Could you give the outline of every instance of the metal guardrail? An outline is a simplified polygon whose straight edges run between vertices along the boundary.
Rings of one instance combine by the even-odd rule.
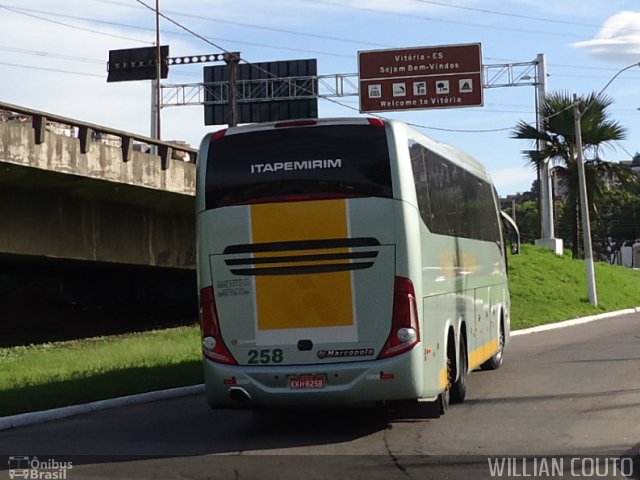
[[[4,102],[0,102],[0,109],[17,114],[31,117],[35,143],[37,145],[45,143],[45,133],[47,129],[47,124],[53,122],[77,129],[77,137],[80,143],[80,152],[84,154],[88,153],[93,140],[93,134],[97,133],[111,135],[120,138],[123,162],[128,162],[132,156],[134,141],[157,147],[162,170],[167,170],[169,166],[169,161],[172,157],[173,152],[183,152],[188,155],[188,162],[193,163],[197,161],[198,150],[193,148],[159,140],[133,133],[57,115]]]

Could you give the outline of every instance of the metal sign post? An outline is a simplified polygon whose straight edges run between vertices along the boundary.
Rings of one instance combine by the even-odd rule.
[[[233,52],[225,55],[225,61],[227,65],[229,73],[229,97],[228,101],[229,105],[228,114],[228,119],[227,123],[231,127],[237,126],[238,122],[237,100],[238,64],[240,60],[240,54]]]

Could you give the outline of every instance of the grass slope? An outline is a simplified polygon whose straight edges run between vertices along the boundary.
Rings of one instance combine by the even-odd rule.
[[[521,254],[509,257],[510,289],[512,303],[511,316],[512,330],[589,315],[640,306],[640,271],[599,262],[595,263],[596,287],[598,299],[598,306],[591,305],[588,300],[586,274],[586,265],[584,260],[573,260],[567,251],[563,257],[559,257],[549,250],[523,245]]]
[[[197,384],[203,381],[202,375],[199,330],[194,326],[126,335],[0,349],[0,416],[46,409],[167,388]],[[520,255],[510,257],[510,283],[512,302],[512,330],[587,315],[631,307],[640,306],[640,271],[598,263],[596,269],[599,306],[594,308],[587,300],[585,261],[572,260],[569,254],[558,258],[550,251],[524,245]]]
[[[52,408],[168,388],[202,383],[202,376],[199,331],[197,327],[181,327],[171,329],[134,334],[6,348],[0,350],[0,416]]]

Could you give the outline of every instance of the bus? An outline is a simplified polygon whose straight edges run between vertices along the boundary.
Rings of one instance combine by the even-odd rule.
[[[282,121],[236,127],[207,134],[200,145],[197,176],[197,266],[206,399],[212,408],[250,408],[266,406],[349,406],[417,401],[441,415],[450,403],[463,402],[467,389],[467,374],[476,368],[495,369],[501,365],[510,330],[510,306],[505,249],[497,194],[486,169],[479,162],[456,148],[433,140],[399,121],[375,118]]]

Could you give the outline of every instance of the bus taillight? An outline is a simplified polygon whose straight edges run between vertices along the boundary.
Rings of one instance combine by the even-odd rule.
[[[213,133],[212,140],[214,142],[222,138],[226,135],[227,131],[227,129],[226,128],[217,131]]]
[[[405,352],[411,349],[419,342],[420,338],[418,318],[418,313],[414,288],[410,279],[395,276],[392,326],[389,336],[381,352],[378,357],[380,359],[391,357]]]
[[[222,338],[219,320],[215,300],[215,296],[213,287],[208,287],[201,290],[200,295],[200,322],[202,338],[202,349],[205,356],[214,362],[232,365],[237,365],[236,361],[226,346]]]

